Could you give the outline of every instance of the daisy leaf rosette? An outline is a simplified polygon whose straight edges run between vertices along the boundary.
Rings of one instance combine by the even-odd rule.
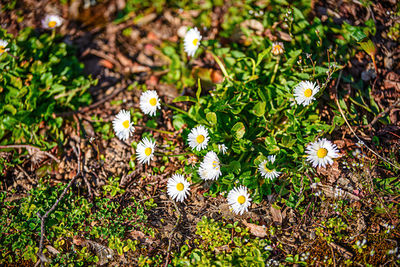
[[[187,112],[175,112],[173,124],[178,129],[183,125],[188,125],[183,134],[186,139],[192,129],[200,125],[207,129],[209,139],[206,147],[193,142],[193,135],[187,148],[199,157],[196,167],[187,166],[186,171],[192,174],[193,181],[209,180],[211,194],[228,192],[238,186],[244,186],[250,191],[253,202],[259,202],[265,197],[273,193],[284,196],[289,207],[295,207],[303,198],[299,192],[305,192],[300,189],[309,186],[310,181],[304,178],[305,173],[311,176],[315,171],[313,164],[316,160],[311,160],[306,151],[308,145],[322,137],[330,139],[329,135],[342,120],[336,118],[331,126],[320,117],[321,96],[326,101],[327,97],[323,95],[328,82],[340,67],[332,58],[332,54],[326,52],[330,44],[325,41],[328,33],[323,31],[318,21],[310,25],[300,10],[293,7],[293,29],[295,33],[292,42],[278,40],[273,43],[255,35],[251,35],[252,42],[242,45],[221,44],[216,40],[203,41],[202,45],[207,46],[207,53],[213,53],[221,62],[228,75],[220,82],[209,87],[207,93],[202,86],[206,83],[198,82],[196,98],[191,96],[180,96],[174,102],[187,101],[191,105]],[[218,154],[221,174],[217,179],[203,179],[209,175],[204,171],[208,168],[199,168],[209,150]],[[322,165],[328,168],[334,158],[329,156]],[[267,24],[273,25],[273,22],[263,21]],[[278,17],[280,11],[273,11]]]

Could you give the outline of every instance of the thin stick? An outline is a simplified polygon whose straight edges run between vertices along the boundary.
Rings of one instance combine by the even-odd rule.
[[[30,145],[24,145],[20,144],[22,145],[1,145],[0,148],[1,149],[16,148],[20,148],[31,149],[42,152],[54,160],[58,163],[60,163],[60,160],[59,160],[54,156],[50,153],[45,151],[40,150],[40,148]]]
[[[126,89],[125,86],[122,86],[121,88],[115,91],[110,95],[107,96],[103,98],[99,101],[81,109],[79,109],[75,111],[64,112],[62,113],[56,114],[56,116],[61,117],[66,117],[71,116],[75,114],[81,113],[85,113],[94,108],[104,103],[113,98],[120,93]]]
[[[394,108],[399,105],[400,105],[400,98],[396,101],[390,106],[386,108],[385,109],[385,110],[378,114],[366,127],[370,128],[382,117],[386,115],[386,113],[387,113]]]
[[[342,110],[338,101],[338,97],[337,90],[341,77],[342,73],[342,71],[341,71],[338,78],[335,91],[336,96],[335,101],[338,108],[340,112],[348,127],[353,134],[359,142],[363,144],[366,148],[376,156],[388,164],[397,169],[400,169],[400,167],[394,164],[388,160],[379,155],[378,153],[373,150],[367,145],[365,143],[355,132],[349,123],[344,114],[343,110]]]
[[[173,201],[173,203],[175,206],[176,210],[178,213],[178,217],[175,225],[172,231],[169,236],[169,242],[167,252],[167,256],[166,261],[164,267],[167,267],[168,265],[168,264],[172,242],[172,235],[174,234],[177,227],[179,223],[181,216],[181,214],[179,210],[178,206],[177,206],[175,201]]]
[[[77,152],[75,147],[73,147],[73,150],[77,157],[78,165],[78,171],[77,173],[69,183],[67,186],[53,205],[42,217],[39,212],[37,212],[37,216],[38,216],[41,222],[41,231],[38,254],[37,254],[42,262],[43,263],[42,257],[43,259],[44,255],[42,253],[43,248],[43,244],[45,233],[45,221],[49,214],[54,211],[69,189],[78,177],[81,176],[81,163],[80,156],[79,156],[81,152],[79,146],[77,146],[78,151]]]
[[[34,184],[35,182],[35,180],[23,169],[20,165],[16,165],[17,168],[26,176],[30,183]]]
[[[173,135],[176,133],[174,132],[168,131],[156,129],[143,125],[134,125],[134,127],[139,127],[153,131],[165,134]]]

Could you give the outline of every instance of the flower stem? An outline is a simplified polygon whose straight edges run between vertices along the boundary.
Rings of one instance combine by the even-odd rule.
[[[219,66],[221,70],[225,77],[225,78],[230,79],[230,78],[224,65],[220,59],[210,50],[207,50],[213,57],[216,62]]]
[[[273,76],[272,76],[270,84],[273,84],[274,81],[277,73],[281,57],[279,56],[278,56],[273,72]]]
[[[161,130],[152,128],[147,126],[141,125],[134,125],[134,127],[140,127],[153,131],[161,133],[166,134],[174,135],[175,133],[173,132]]]
[[[176,157],[189,155],[194,153],[191,152],[189,152],[178,154],[168,154],[160,152],[153,152],[157,155],[161,156]]]

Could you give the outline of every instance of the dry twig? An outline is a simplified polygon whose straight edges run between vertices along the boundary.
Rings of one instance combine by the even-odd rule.
[[[44,237],[45,235],[45,221],[49,214],[54,211],[69,189],[79,176],[81,176],[81,164],[80,155],[81,151],[79,146],[75,147],[77,148],[73,147],[73,150],[77,158],[78,164],[78,169],[77,173],[69,183],[67,186],[53,205],[42,217],[39,212],[37,212],[37,216],[38,216],[41,222],[41,232],[39,246],[39,250],[37,254],[41,262],[41,266],[46,261],[46,257],[42,254]]]
[[[343,111],[340,106],[338,98],[337,89],[341,79],[342,71],[341,71],[338,78],[335,90],[335,101],[338,108],[346,124],[352,133],[360,143],[362,143],[369,151],[382,160],[393,167],[397,169],[400,169],[400,167],[394,164],[380,155],[372,149],[367,145],[364,142],[355,132],[346,118]]]
[[[54,160],[58,163],[60,163],[60,159],[59,161],[55,156],[48,152],[40,150],[39,148],[31,145],[25,145],[19,144],[21,145],[1,145],[0,148],[1,149],[17,148],[21,148],[30,149],[42,152]]]
[[[175,232],[176,229],[179,223],[181,216],[181,214],[177,205],[175,201],[173,201],[173,203],[175,206],[175,208],[178,213],[178,217],[174,227],[169,236],[169,242],[167,252],[167,256],[166,261],[164,267],[167,267],[168,265],[168,264],[172,242],[172,237]]]

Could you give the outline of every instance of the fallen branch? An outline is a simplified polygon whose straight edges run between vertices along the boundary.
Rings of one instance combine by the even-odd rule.
[[[38,216],[41,222],[41,232],[39,246],[39,250],[37,254],[40,260],[41,260],[41,264],[42,266],[46,258],[45,257],[42,253],[43,248],[43,244],[45,233],[45,221],[49,214],[54,211],[69,189],[78,177],[81,176],[81,171],[80,148],[78,145],[77,148],[73,147],[73,150],[77,158],[78,164],[78,169],[77,173],[69,183],[67,186],[53,205],[42,217],[39,212],[37,212],[37,216]]]
[[[58,163],[60,163],[60,160],[59,160],[54,156],[50,153],[45,151],[40,150],[39,148],[31,145],[25,145],[19,144],[21,145],[1,145],[0,148],[1,149],[17,148],[21,148],[30,149],[42,152],[54,160]]]

